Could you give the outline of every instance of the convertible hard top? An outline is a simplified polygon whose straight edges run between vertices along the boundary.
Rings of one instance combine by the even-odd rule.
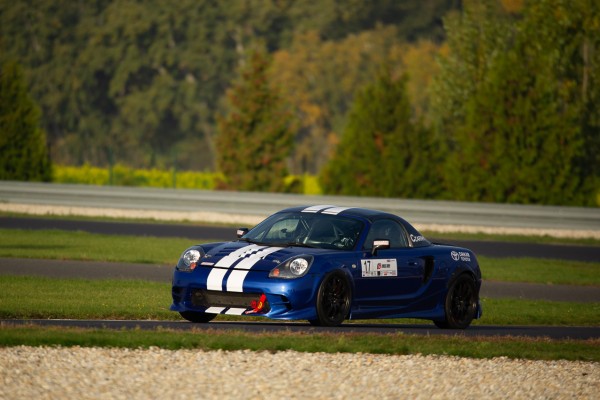
[[[333,205],[313,205],[311,206],[298,206],[289,208],[279,211],[279,213],[288,212],[308,212],[322,214],[326,214],[346,216],[354,216],[361,217],[370,221],[373,221],[382,218],[390,218],[404,220],[396,215],[389,213],[377,210],[355,207],[341,207]]]

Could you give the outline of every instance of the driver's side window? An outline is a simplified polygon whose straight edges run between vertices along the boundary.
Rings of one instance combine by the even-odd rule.
[[[389,240],[390,244],[390,248],[403,248],[408,247],[408,242],[405,231],[401,225],[394,221],[389,219],[382,219],[374,222],[371,226],[364,245],[364,249],[371,249],[374,240]]]

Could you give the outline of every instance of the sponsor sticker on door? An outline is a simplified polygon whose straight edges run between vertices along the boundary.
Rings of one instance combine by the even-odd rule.
[[[397,259],[366,259],[361,261],[361,267],[362,277],[390,277],[397,276]]]

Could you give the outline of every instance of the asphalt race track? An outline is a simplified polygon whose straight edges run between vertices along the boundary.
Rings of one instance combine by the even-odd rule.
[[[206,324],[193,324],[186,321],[113,321],[81,320],[0,320],[0,325],[15,325],[32,324],[46,326],[55,326],[120,329],[155,329],[159,327],[180,330],[240,330],[250,332],[262,332],[349,333],[402,333],[423,335],[502,336],[548,337],[554,339],[579,339],[600,338],[600,327],[499,326],[472,326],[466,330],[441,330],[431,324],[415,325],[377,323],[373,324],[346,323],[336,328],[315,327],[303,322],[232,322],[216,321]],[[68,220],[37,218],[0,217],[0,228],[77,230],[95,233],[146,236],[189,238],[192,244],[208,240],[231,240],[235,238],[235,228],[166,224]],[[94,262],[0,258],[0,274],[43,275],[61,278],[108,279],[139,279],[169,282],[172,271],[172,266]],[[532,257],[597,262],[600,258],[600,247],[472,241],[452,241],[452,243],[472,249],[476,254],[492,257]],[[497,282],[483,282],[481,297],[501,298],[505,297],[584,302],[600,302],[600,287],[578,287],[575,291],[572,286]]]
[[[77,230],[94,233],[145,236],[189,238],[194,244],[209,240],[235,240],[235,228],[209,226],[144,223],[53,219],[18,217],[0,217],[0,228],[21,229],[46,229]],[[560,245],[503,242],[466,240],[442,240],[442,242],[464,247],[471,249],[475,254],[490,257],[528,257],[595,262],[600,261],[600,246]],[[429,240],[436,241],[435,237]]]
[[[291,332],[298,333],[330,333],[335,334],[344,333],[367,334],[365,333],[388,334],[400,333],[418,335],[445,335],[467,337],[504,337],[508,336],[529,337],[541,337],[555,339],[592,339],[600,337],[600,327],[560,327],[538,326],[482,326],[474,325],[464,330],[454,330],[440,329],[431,324],[388,324],[382,323],[364,324],[346,322],[339,327],[315,327],[305,322],[244,322],[235,322],[215,321],[204,324],[196,324],[185,321],[132,321],[100,320],[0,320],[0,325],[27,325],[73,327],[95,329],[135,329],[154,330],[159,328],[186,331],[239,331],[261,333]]]

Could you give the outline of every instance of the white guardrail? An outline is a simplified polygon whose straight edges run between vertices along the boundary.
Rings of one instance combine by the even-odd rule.
[[[329,204],[342,206],[372,208],[397,214],[423,229],[456,231],[463,230],[490,231],[500,233],[533,233],[555,235],[561,232],[571,232],[570,236],[600,238],[600,208],[544,206],[421,200],[339,196],[314,196],[268,193],[121,187],[0,181],[0,211],[46,214],[110,215],[99,210],[112,210],[112,215],[121,216],[166,219],[183,219],[212,222],[219,221],[256,223],[269,214],[284,208],[299,205]]]

